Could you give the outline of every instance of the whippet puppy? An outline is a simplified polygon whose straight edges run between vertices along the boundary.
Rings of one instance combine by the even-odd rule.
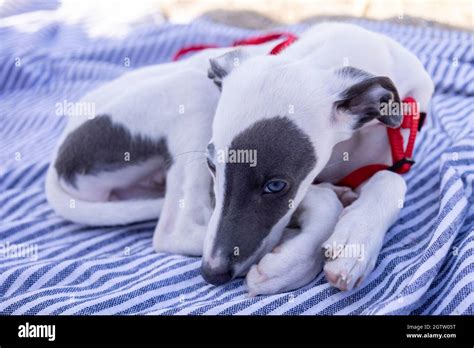
[[[415,97],[422,112],[426,112],[433,90],[432,82],[416,57],[391,39],[353,25],[332,23],[314,26],[278,55],[267,54],[278,42],[235,49],[209,49],[182,61],[145,68],[129,73],[87,94],[81,101],[95,104],[93,115],[72,115],[59,143],[47,175],[46,192],[49,201],[58,213],[72,221],[92,225],[114,225],[159,218],[153,238],[155,251],[203,256],[202,275],[208,281],[217,285],[245,274],[250,295],[269,294],[295,289],[308,283],[324,268],[328,282],[343,290],[351,289],[373,270],[386,231],[397,217],[406,189],[403,177],[388,170],[380,171],[354,190],[332,185],[356,168],[376,162],[391,164],[390,149],[386,136],[386,127],[398,127],[403,120],[400,110],[383,116],[380,111],[383,103],[397,103],[406,96]],[[359,251],[348,256],[346,251],[354,245]],[[315,179],[323,184],[314,186]]]
[[[426,112],[434,89],[432,81],[419,60],[411,53],[389,38],[353,25],[328,23],[315,26],[303,34],[301,38],[278,55],[251,55],[239,49],[210,60],[214,77],[223,87],[214,118],[208,160],[214,177],[215,207],[210,220],[203,251],[203,270],[206,278],[216,284],[244,274],[252,294],[271,293],[301,286],[320,271],[314,258],[326,256],[325,273],[329,282],[340,289],[348,290],[359,284],[373,269],[386,232],[396,219],[403,204],[406,188],[403,176],[388,170],[379,171],[353,191],[340,187],[335,192],[348,204],[340,213],[326,194],[319,204],[324,206],[325,202],[338,213],[336,225],[329,232],[316,228],[322,221],[316,214],[300,215],[300,231],[287,239],[285,230],[297,210],[288,207],[306,207],[306,195],[318,196],[311,188],[313,182],[336,183],[357,168],[374,163],[391,164],[391,154],[386,127],[400,127],[403,118],[400,100],[410,96],[418,102],[420,112]],[[254,167],[239,163],[215,161],[216,149],[233,149],[254,149],[258,155],[258,164]],[[322,241],[314,236],[324,231],[328,240]],[[348,256],[355,246],[359,251]],[[234,255],[237,246],[240,256]]]

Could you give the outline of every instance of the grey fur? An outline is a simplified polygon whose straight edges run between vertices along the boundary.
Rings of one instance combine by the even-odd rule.
[[[350,77],[358,80],[359,81],[367,79],[375,76],[365,71],[356,68],[354,67],[348,66],[337,70],[337,72],[336,72],[341,78],[345,78]]]
[[[273,227],[288,211],[290,207],[289,199],[294,199],[300,184],[316,164],[316,157],[315,150],[308,136],[302,131],[288,117],[276,117],[259,121],[236,136],[231,144],[230,149],[242,149],[257,150],[258,163],[255,167],[251,167],[246,163],[226,163],[225,170],[225,187],[223,207],[218,227],[215,246],[219,250],[213,250],[211,254],[224,253],[219,256],[227,258],[227,272],[231,269],[233,264],[244,262],[247,258],[254,254]],[[289,184],[281,193],[267,194],[263,193],[264,184],[271,179],[283,179]],[[215,277],[204,276],[213,283],[218,283],[225,278],[225,269]],[[238,256],[233,252],[238,247]]]
[[[225,71],[223,71],[220,67],[216,65],[216,63],[211,60],[210,61],[210,67],[208,71],[208,78],[210,78],[218,88],[221,92],[222,88],[222,80],[225,75]]]
[[[215,147],[213,143],[209,143],[207,147],[207,151],[210,158],[214,158],[215,154]]]
[[[135,165],[155,156],[160,156],[164,158],[169,167],[172,163],[172,158],[168,150],[165,138],[153,139],[140,136],[132,136],[126,128],[119,124],[114,124],[108,115],[100,115],[84,123],[68,135],[60,147],[55,164],[58,176],[74,186],[77,174],[86,175],[99,173],[105,171],[113,171],[126,166]],[[127,151],[130,155],[130,160],[126,162],[125,157]]]
[[[389,115],[381,115],[381,103],[387,103],[390,101],[396,103],[400,103],[400,99],[397,89],[390,78],[382,76],[375,76],[364,71],[351,67],[341,68],[337,73],[344,77],[348,77],[360,80],[341,93],[341,99],[335,103],[337,108],[355,115],[356,119],[354,129],[358,129],[364,124],[374,119],[378,120],[389,127],[395,128],[401,125],[403,114]]]
[[[242,49],[236,49],[215,58],[210,59],[210,67],[208,71],[208,77],[213,80],[213,81],[220,90],[222,90],[222,86],[223,80],[239,63],[242,58],[246,57]]]

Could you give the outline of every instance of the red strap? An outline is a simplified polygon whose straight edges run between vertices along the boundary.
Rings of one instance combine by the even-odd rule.
[[[252,45],[257,45],[282,38],[286,38],[286,40],[282,42],[273,48],[270,53],[272,55],[276,55],[293,43],[298,38],[294,34],[287,32],[280,33],[271,33],[259,36],[257,36],[235,41],[231,46]],[[191,52],[199,51],[204,49],[211,48],[217,48],[220,46],[209,44],[202,44],[198,45],[193,45],[184,47],[177,51],[171,60],[175,61],[179,60],[181,57]]]
[[[339,181],[336,185],[350,187],[353,189],[357,188],[358,186],[379,171],[390,168],[388,165],[378,164],[372,164],[374,165],[369,165],[356,169]]]
[[[172,60],[175,61],[179,60],[180,58],[188,53],[198,51],[205,49],[212,48],[216,48],[219,46],[209,44],[209,45],[204,44],[202,45],[196,45],[184,47],[177,51],[173,57]]]
[[[292,44],[297,40],[297,37],[295,36],[290,36],[292,37],[288,37],[287,39],[276,46],[270,51],[270,55],[277,55],[282,51]]]
[[[416,138],[418,131],[418,126],[420,118],[416,100],[412,97],[408,97],[403,100],[403,109],[404,115],[402,125],[398,128],[387,128],[387,134],[390,144],[393,164],[391,167],[383,164],[375,164],[362,167],[355,170],[348,174],[335,185],[350,187],[354,189],[367,180],[377,172],[383,170],[388,169],[400,174],[405,173],[409,171],[413,162],[412,157]],[[401,129],[405,129],[410,128],[410,132],[407,144],[405,151],[403,137],[401,133]]]
[[[416,101],[412,97],[408,97],[403,100],[404,112],[404,118],[401,127],[395,129],[387,128],[387,132],[391,147],[392,159],[394,164],[405,159],[412,160],[413,151],[418,130],[419,114]],[[410,133],[405,151],[403,148],[403,138],[401,132],[402,127],[403,129],[410,128]],[[405,163],[393,171],[401,174],[408,172],[411,167],[411,163]]]
[[[297,38],[295,35],[289,32],[283,32],[279,33],[270,33],[263,35],[247,38],[242,40],[238,40],[233,43],[232,46],[249,45],[257,45],[283,38],[286,38],[285,42],[290,39],[294,42]]]

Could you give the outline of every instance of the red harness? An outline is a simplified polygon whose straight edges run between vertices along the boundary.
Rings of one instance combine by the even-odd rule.
[[[364,166],[353,171],[340,180],[336,185],[345,186],[354,189],[367,180],[380,170],[390,170],[399,174],[407,173],[415,162],[412,158],[416,137],[422,123],[416,101],[413,97],[408,97],[403,100],[403,122],[399,128],[387,128],[387,134],[390,144],[393,164],[391,166],[384,164],[375,164]],[[276,55],[296,41],[299,38],[292,33],[286,32],[280,33],[272,33],[268,34],[235,41],[231,46],[252,45],[256,45],[283,38],[287,38],[274,47],[269,53],[271,55]],[[181,48],[173,57],[173,61],[177,61],[183,56],[189,53],[209,48],[217,48],[220,46],[209,44],[194,45]],[[401,129],[410,129],[410,132],[406,149],[404,149],[403,138]]]
[[[387,134],[391,150],[393,164],[390,166],[383,164],[374,164],[365,166],[357,169],[348,174],[335,185],[350,187],[354,189],[367,180],[377,172],[383,170],[390,170],[400,174],[408,172],[413,164],[415,163],[412,158],[416,137],[419,130],[420,120],[420,116],[415,98],[408,97],[403,100],[403,111],[406,111],[403,116],[403,122],[399,128],[387,128]],[[401,129],[410,129],[410,131],[406,149],[404,149],[404,143]]]
[[[253,45],[257,45],[282,38],[286,38],[287,39],[280,43],[271,50],[269,54],[276,55],[293,43],[298,37],[291,33],[287,32],[283,32],[281,33],[271,33],[261,36],[257,36],[235,41],[231,46]],[[220,46],[209,44],[204,44],[202,45],[197,45],[187,46],[182,48],[176,52],[172,59],[174,61],[180,60],[179,59],[188,53],[198,51],[209,48],[217,48]]]

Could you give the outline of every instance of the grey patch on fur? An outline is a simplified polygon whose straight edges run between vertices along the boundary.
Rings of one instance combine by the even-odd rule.
[[[347,67],[339,70],[337,73],[347,77],[351,77],[361,81],[354,84],[341,93],[341,99],[335,103],[337,108],[355,115],[356,119],[354,129],[358,129],[367,122],[377,119],[388,127],[397,128],[401,123],[404,116],[400,113],[393,115],[381,115],[381,103],[400,103],[400,99],[397,89],[390,78],[382,76],[375,76],[361,70],[351,67]]]
[[[211,59],[210,62],[210,67],[208,70],[208,78],[210,78],[218,88],[221,92],[222,88],[222,78],[226,76],[226,72],[222,68],[218,66],[216,62]]]
[[[358,81],[370,78],[371,77],[375,77],[375,76],[365,71],[356,68],[354,67],[348,66],[337,70],[336,72],[341,78],[345,78],[350,77],[358,80]]]
[[[226,257],[230,268],[235,264],[243,262],[256,252],[265,237],[267,237],[274,225],[288,212],[290,199],[294,199],[301,183],[316,164],[316,157],[315,150],[308,136],[301,130],[288,117],[276,117],[259,121],[236,136],[231,143],[229,150],[239,150],[245,149],[257,151],[258,162],[256,166],[252,167],[247,163],[225,163],[225,174],[224,200],[214,246],[213,255],[220,251],[222,256]],[[263,193],[264,184],[271,179],[281,179],[287,181],[287,186],[281,193]],[[234,253],[236,246],[239,252],[237,257]]]
[[[207,146],[207,151],[210,158],[214,158],[215,154],[215,147],[213,143],[209,143]]]
[[[119,124],[114,124],[108,115],[100,115],[84,123],[68,135],[60,147],[55,164],[58,176],[74,186],[77,175],[93,175],[105,171],[114,171],[127,166],[139,164],[155,156],[162,156],[169,167],[172,163],[172,158],[168,150],[165,138],[156,139],[140,136],[132,136],[128,129]],[[126,161],[126,153],[129,153],[129,161]]]
[[[242,49],[238,48],[224,54],[214,58],[210,58],[210,67],[208,71],[208,77],[213,80],[216,85],[221,91],[222,87],[223,79],[235,68],[238,66],[238,65],[247,55]]]

